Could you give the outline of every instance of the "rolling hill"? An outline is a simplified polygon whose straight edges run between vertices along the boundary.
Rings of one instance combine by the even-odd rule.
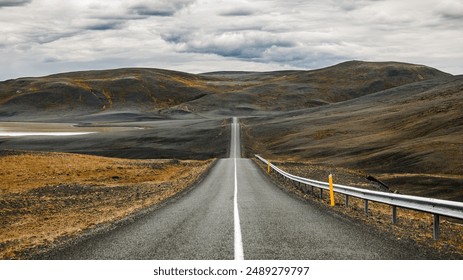
[[[450,75],[425,66],[391,62],[375,63],[352,61],[323,69],[311,71],[285,71],[261,73],[251,72],[220,72],[197,75],[158,69],[124,69],[67,73],[35,78],[23,78],[0,82],[0,119],[39,119],[53,118],[59,115],[61,119],[106,112],[113,113],[123,111],[161,115],[200,113],[210,115],[262,115],[271,112],[278,112],[319,106],[344,101],[383,90],[418,81],[447,77]]]
[[[201,97],[212,92],[210,87],[206,86],[202,80],[193,75],[171,71],[148,69],[118,69],[120,70],[92,71],[61,74],[37,78],[23,78],[0,83],[0,116],[7,117],[55,116],[59,114],[63,116],[78,116],[107,111],[129,111],[146,112],[169,108]]]

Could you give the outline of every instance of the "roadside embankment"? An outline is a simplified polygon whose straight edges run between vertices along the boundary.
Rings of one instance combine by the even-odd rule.
[[[441,220],[440,231],[441,232],[439,240],[433,240],[432,230],[433,219],[431,214],[424,213],[400,208],[398,211],[398,216],[397,223],[391,224],[391,207],[383,204],[370,202],[368,208],[368,215],[364,211],[364,200],[353,198],[349,198],[349,207],[345,207],[345,197],[340,194],[335,194],[335,207],[329,207],[330,203],[329,194],[325,191],[323,198],[320,198],[320,190],[315,188],[314,194],[311,191],[311,187],[307,188],[307,192],[301,190],[291,183],[276,175],[274,171],[268,175],[278,186],[286,191],[303,199],[324,207],[327,211],[331,211],[363,224],[381,232],[389,234],[397,239],[415,243],[424,248],[434,250],[445,259],[463,259],[463,224],[447,219]],[[298,176],[323,181],[328,181],[328,175],[332,173],[335,183],[361,188],[376,189],[375,184],[367,180],[364,174],[354,170],[297,162],[273,161],[271,162],[285,171]],[[261,167],[263,172],[267,173],[267,166],[255,158],[255,163]]]

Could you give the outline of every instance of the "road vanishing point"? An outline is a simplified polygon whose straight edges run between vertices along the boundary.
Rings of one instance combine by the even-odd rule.
[[[169,259],[173,260],[226,259],[316,259],[422,259],[427,258],[413,245],[398,241],[384,234],[380,234],[364,226],[311,203],[290,195],[275,185],[251,159],[241,158],[239,119],[233,118],[231,129],[230,154],[228,158],[218,160],[205,178],[196,186],[157,209],[115,229],[84,240],[48,255],[46,259],[88,259],[92,260],[109,259],[147,259],[156,260]]]

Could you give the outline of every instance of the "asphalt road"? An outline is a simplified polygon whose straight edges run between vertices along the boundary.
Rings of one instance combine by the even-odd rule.
[[[231,127],[230,158],[220,160],[201,183],[186,194],[145,216],[131,223],[74,245],[47,257],[51,259],[242,259],[414,259],[430,258],[426,254],[413,246],[376,233],[369,229],[287,194],[272,183],[251,160],[240,158],[239,125],[235,118]]]

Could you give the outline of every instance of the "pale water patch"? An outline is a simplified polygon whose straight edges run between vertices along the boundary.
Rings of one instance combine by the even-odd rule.
[[[4,132],[0,131],[0,137],[13,137],[34,136],[72,136],[90,134],[95,133],[97,132]]]
[[[0,137],[13,137],[48,136],[56,136],[58,137],[83,135],[97,133],[100,131],[89,131],[90,129],[76,128],[74,124],[50,123],[39,123],[17,122],[0,122]]]

